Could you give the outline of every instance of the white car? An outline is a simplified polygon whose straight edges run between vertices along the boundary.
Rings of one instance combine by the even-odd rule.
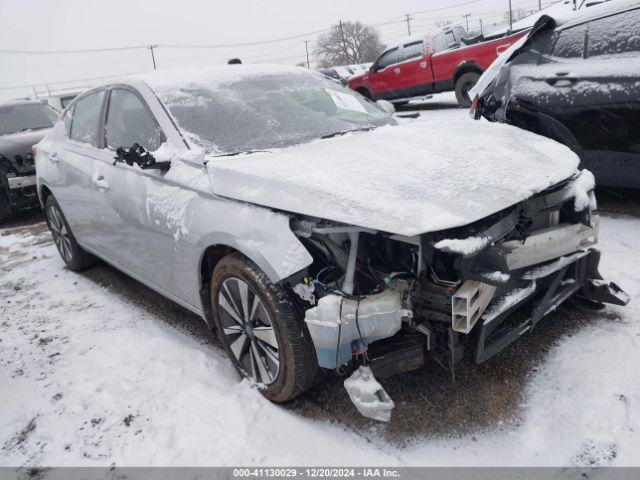
[[[378,105],[314,72],[302,68],[233,65],[216,68],[156,72],[125,78],[77,96],[48,136],[37,145],[36,161],[39,193],[53,237],[69,270],[90,268],[97,256],[200,316],[217,333],[238,372],[261,385],[260,392],[276,403],[290,399],[318,383],[324,370],[336,369],[344,374],[366,362],[375,375],[382,376],[419,367],[429,355],[451,370],[466,350],[482,362],[504,348],[571,295],[592,303],[627,303],[628,297],[615,285],[604,282],[598,273],[597,216],[593,215],[593,176],[576,170],[578,159],[566,146],[510,126],[468,121],[457,130],[437,122],[398,122]],[[505,322],[515,310],[529,312],[517,322]]]

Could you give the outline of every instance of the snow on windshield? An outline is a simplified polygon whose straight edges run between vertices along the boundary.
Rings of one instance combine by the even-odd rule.
[[[263,66],[259,67],[234,65],[229,67],[161,73],[141,76],[156,92],[183,131],[190,142],[204,148],[207,153],[219,154],[286,147],[355,128],[375,127],[395,122],[390,115],[355,92],[317,74],[301,68]]]

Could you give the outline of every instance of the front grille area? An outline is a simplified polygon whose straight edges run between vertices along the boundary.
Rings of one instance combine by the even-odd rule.
[[[544,211],[536,213],[531,220],[531,230],[539,230],[551,227],[559,224],[559,218],[560,210],[553,210],[551,211]]]
[[[24,155],[15,155],[14,157],[16,162],[18,166],[23,167],[29,167],[34,166],[34,160],[32,155],[30,152]]]

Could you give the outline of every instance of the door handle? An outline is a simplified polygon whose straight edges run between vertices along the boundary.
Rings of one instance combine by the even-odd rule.
[[[401,69],[399,68],[395,68],[394,71],[395,74],[399,74],[401,73]]]
[[[48,157],[51,162],[56,164],[60,162],[60,158],[57,152],[54,152]]]
[[[551,77],[544,79],[549,85],[557,87],[567,87],[571,86],[577,82],[578,80],[575,78],[563,76]]]
[[[421,61],[423,62],[419,62],[421,63],[419,64],[422,69],[423,67],[423,69],[427,67],[427,62],[425,61]]]
[[[109,185],[107,181],[103,175],[96,175],[92,180],[93,183],[100,189],[106,190],[109,189]]]

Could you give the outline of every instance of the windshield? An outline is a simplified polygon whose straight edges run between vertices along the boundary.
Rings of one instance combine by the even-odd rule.
[[[0,107],[0,135],[10,134],[24,131],[41,129],[52,127],[58,115],[56,111],[44,104],[25,104],[23,105],[6,105]]]
[[[222,154],[285,147],[350,130],[374,127],[396,123],[392,116],[357,93],[315,73],[299,72],[244,76],[224,81],[199,82],[160,88],[157,93],[190,141],[204,148],[207,153]]]

